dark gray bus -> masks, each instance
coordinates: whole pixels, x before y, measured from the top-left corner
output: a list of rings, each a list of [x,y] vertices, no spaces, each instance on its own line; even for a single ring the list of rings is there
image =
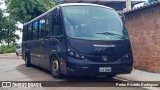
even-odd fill
[[[133,60],[131,47],[129,37],[125,27],[118,13],[114,9],[104,6],[94,4],[76,3],[68,4],[61,4],[32,20],[25,24],[24,25],[23,32],[22,55],[22,57],[25,61],[26,66],[35,65],[41,67],[50,71],[54,78],[59,78],[63,75],[91,76],[108,76],[112,77],[118,74],[127,74],[131,73],[133,64]]]

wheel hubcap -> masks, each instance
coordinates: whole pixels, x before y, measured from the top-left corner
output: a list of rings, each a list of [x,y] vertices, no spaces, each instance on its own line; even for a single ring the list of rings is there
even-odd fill
[[[52,69],[55,74],[58,74],[59,66],[58,65],[58,61],[53,61],[52,65]]]

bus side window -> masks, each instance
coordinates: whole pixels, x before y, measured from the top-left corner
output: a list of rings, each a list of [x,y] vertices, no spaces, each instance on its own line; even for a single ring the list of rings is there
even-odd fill
[[[39,38],[43,39],[45,34],[45,19],[41,19],[39,25]]]
[[[63,35],[62,25],[62,21],[60,15],[61,14],[55,14],[53,19],[54,23],[53,22],[54,34],[55,36],[59,36]]]
[[[34,23],[33,24],[33,40],[35,40],[36,39],[38,35],[37,36],[38,32],[38,21]]]
[[[28,33],[27,37],[28,39],[26,40],[31,40],[32,38],[32,25],[30,25],[32,24],[28,25]]]
[[[27,26],[24,26],[23,31],[23,41],[27,41],[28,40],[27,36],[28,38],[28,31]]]
[[[51,24],[52,19],[51,21],[51,16],[49,15],[46,19],[46,27],[45,34],[45,38],[49,38],[50,34],[49,32],[50,32],[52,22]]]
[[[52,23],[51,36],[55,36],[54,28],[55,18],[56,12],[56,8],[53,12],[53,16],[52,14],[53,18]]]

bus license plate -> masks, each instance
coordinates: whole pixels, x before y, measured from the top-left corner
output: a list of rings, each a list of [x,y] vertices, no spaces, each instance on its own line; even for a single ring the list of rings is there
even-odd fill
[[[111,67],[99,67],[99,72],[111,72],[112,68],[111,70]]]

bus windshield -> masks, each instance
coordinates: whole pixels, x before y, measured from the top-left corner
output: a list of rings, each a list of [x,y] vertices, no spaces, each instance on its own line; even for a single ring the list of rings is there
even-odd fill
[[[128,39],[128,35],[126,30],[121,19],[117,13],[117,12],[109,8],[94,6],[64,6],[66,7],[62,7],[62,9],[64,20],[66,32],[69,37],[81,39],[85,39],[100,40],[119,40]]]

